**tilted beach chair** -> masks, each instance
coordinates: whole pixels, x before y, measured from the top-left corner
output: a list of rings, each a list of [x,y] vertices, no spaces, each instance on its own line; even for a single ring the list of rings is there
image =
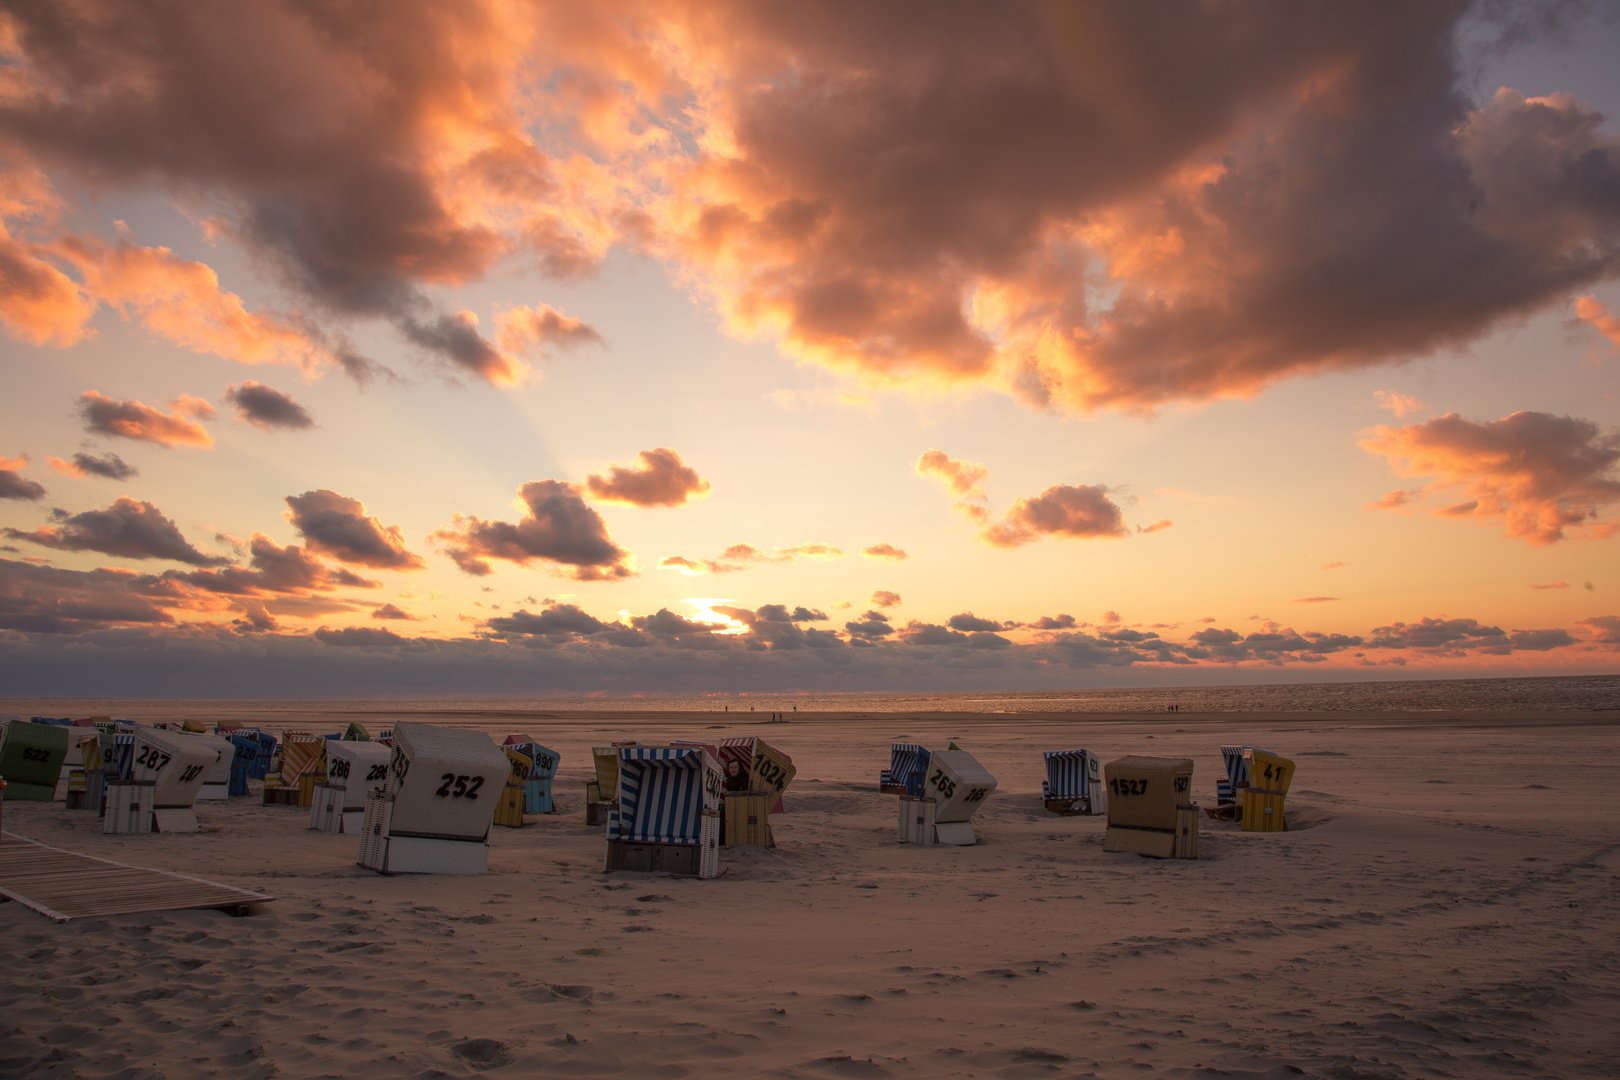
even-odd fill
[[[889,769],[880,772],[879,788],[882,793],[921,797],[923,783],[930,758],[930,752],[920,744],[906,743],[896,743],[891,745],[891,761]]]
[[[1047,778],[1042,785],[1044,803],[1049,811],[1063,816],[1104,814],[1107,807],[1106,791],[1101,779],[1101,764],[1098,755],[1084,749],[1044,752]]]
[[[0,773],[7,781],[6,800],[53,802],[70,746],[69,730],[67,726],[50,723],[14,721],[8,725],[0,745]]]
[[[617,800],[609,813],[604,870],[656,871],[708,879],[718,876],[718,860],[722,782],[719,762],[703,745],[627,746],[618,750]]]
[[[393,749],[384,790],[367,795],[358,864],[381,873],[436,873],[481,874],[488,871],[488,838],[499,797],[511,771],[511,760],[488,736],[478,732],[403,721],[395,725]]]
[[[549,814],[556,811],[552,790],[560,760],[559,753],[529,739],[521,743],[509,745],[507,749],[524,753],[531,761],[531,770],[523,792],[523,814]]]
[[[1244,758],[1247,748],[1237,745],[1221,745],[1225,779],[1217,779],[1216,806],[1206,811],[1211,818],[1232,819],[1239,813],[1239,787],[1247,784],[1247,773]]]
[[[791,757],[755,736],[722,740],[717,749],[726,791],[766,791],[774,793],[773,804],[770,809],[771,814],[784,813],[782,796],[796,773]]]

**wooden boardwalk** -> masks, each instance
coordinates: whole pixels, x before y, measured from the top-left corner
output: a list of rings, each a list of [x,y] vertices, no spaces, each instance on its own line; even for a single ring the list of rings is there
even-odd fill
[[[59,923],[77,918],[153,911],[214,908],[244,915],[251,904],[273,901],[274,897],[177,873],[142,868],[59,849],[6,832],[0,833],[0,897],[13,900]]]

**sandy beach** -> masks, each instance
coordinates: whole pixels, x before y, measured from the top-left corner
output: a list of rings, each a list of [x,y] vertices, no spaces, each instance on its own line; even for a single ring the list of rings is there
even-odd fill
[[[1613,713],[984,716],[797,716],[777,725],[739,716],[403,714],[376,712],[366,725],[413,718],[531,735],[562,753],[557,813],[493,832],[487,877],[382,877],[355,866],[357,838],[308,832],[307,812],[245,800],[199,805],[200,835],[103,836],[96,816],[45,804],[7,803],[6,830],[83,853],[211,878],[278,896],[245,919],[210,911],[119,916],[54,924],[15,903],[0,904],[0,1074],[9,1077],[424,1077],[449,1075],[891,1077],[1201,1076],[1372,1078],[1615,1075],[1620,1003],[1620,716]],[[714,882],[601,871],[602,834],[582,820],[589,745],[607,738],[714,738],[759,733],[799,766],[772,849],[729,848]],[[1297,760],[1287,834],[1251,834],[1207,822],[1199,861],[1162,861],[1102,853],[1102,819],[1053,817],[1040,804],[1041,750],[1084,745],[1104,755],[1192,756],[1196,797],[1212,804],[1223,742],[1263,747]],[[970,848],[908,848],[895,842],[895,800],[875,790],[892,739],[942,746],[954,737],[998,777],[1000,788],[974,820],[980,843]],[[272,725],[333,729],[337,716],[278,713]]]

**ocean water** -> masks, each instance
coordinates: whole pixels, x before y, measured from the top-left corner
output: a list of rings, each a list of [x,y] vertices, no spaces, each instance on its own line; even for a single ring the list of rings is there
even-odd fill
[[[989,693],[908,693],[671,695],[659,694],[540,697],[450,697],[418,698],[243,700],[218,703],[223,707],[295,712],[579,712],[718,712],[969,713],[1162,713],[1175,704],[1184,712],[1434,711],[1571,711],[1620,710],[1620,675],[1321,683]],[[53,715],[118,714],[122,705],[148,713],[159,701],[52,701]],[[23,711],[22,706],[46,707],[47,702],[17,702],[10,707],[0,703],[0,712]],[[188,712],[206,706],[207,702],[187,701]]]

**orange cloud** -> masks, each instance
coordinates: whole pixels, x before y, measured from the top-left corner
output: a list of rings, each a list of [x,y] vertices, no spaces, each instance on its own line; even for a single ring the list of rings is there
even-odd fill
[[[1610,315],[1607,308],[1592,295],[1577,298],[1575,310],[1577,318],[1591,325],[1614,346],[1620,347],[1620,317]]]
[[[1374,397],[1380,407],[1401,418],[1427,408],[1427,403],[1416,398],[1391,390],[1374,391]]]
[[[117,454],[109,453],[101,457],[79,452],[70,460],[47,456],[47,462],[53,469],[76,478],[96,477],[117,480],[125,480],[138,475],[138,470],[125,462]]]
[[[812,543],[776,549],[774,553],[761,550],[745,542],[730,546],[714,559],[693,560],[679,555],[666,557],[660,560],[659,569],[676,569],[687,575],[738,572],[753,564],[788,563],[800,557],[816,559],[833,559],[843,557],[843,552],[834,546],[821,543]]]
[[[705,497],[711,490],[710,482],[700,477],[696,470],[686,465],[676,451],[661,447],[639,452],[640,466],[609,465],[607,477],[593,473],[585,479],[586,489],[594,499],[644,507],[666,507],[683,505],[693,498]]]
[[[1136,526],[1136,532],[1140,534],[1149,534],[1164,530],[1173,526],[1174,522],[1168,519],[1160,519],[1147,526]]]
[[[1398,475],[1440,477],[1421,491],[1427,493],[1461,487],[1467,499],[1436,511],[1439,516],[1505,520],[1507,535],[1539,546],[1565,539],[1565,528],[1575,528],[1590,536],[1610,535],[1616,525],[1599,521],[1604,506],[1620,501],[1620,480],[1611,475],[1620,459],[1620,434],[1604,434],[1590,421],[1523,410],[1497,420],[1476,425],[1454,413],[1403,428],[1377,427],[1359,444],[1369,452],[1386,457]],[[1373,508],[1404,504],[1413,493],[1395,492]]]
[[[885,542],[869,546],[863,549],[862,554],[868,557],[879,559],[886,559],[898,562],[909,558],[908,553],[893,545]]]
[[[1018,499],[999,523],[981,529],[980,538],[991,545],[1005,548],[1020,546],[1047,536],[1078,538],[1117,537],[1129,535],[1119,507],[1107,497],[1108,488],[1104,485],[1052,485],[1038,496]]]
[[[497,316],[498,338],[502,347],[514,353],[523,353],[531,350],[544,351],[547,346],[570,348],[588,344],[604,345],[603,337],[594,329],[577,318],[570,318],[545,303],[533,308],[520,306]]]
[[[115,400],[91,389],[80,396],[80,409],[87,432],[151,442],[168,447],[177,446],[213,447],[213,439],[198,421],[213,419],[215,411],[208,401],[183,394],[170,403],[171,412],[167,413],[136,400]]]
[[[952,458],[941,450],[931,449],[920,456],[914,468],[919,475],[930,476],[944,484],[950,493],[961,498],[982,499],[985,495],[983,485],[989,474],[989,469],[976,463]]]
[[[0,499],[9,499],[23,501],[38,501],[47,493],[45,488],[37,482],[20,477],[17,473],[30,462],[29,455],[24,454],[14,458],[0,457]]]
[[[901,605],[903,601],[899,593],[886,590],[877,590],[872,594],[870,602],[876,607],[887,608]]]

